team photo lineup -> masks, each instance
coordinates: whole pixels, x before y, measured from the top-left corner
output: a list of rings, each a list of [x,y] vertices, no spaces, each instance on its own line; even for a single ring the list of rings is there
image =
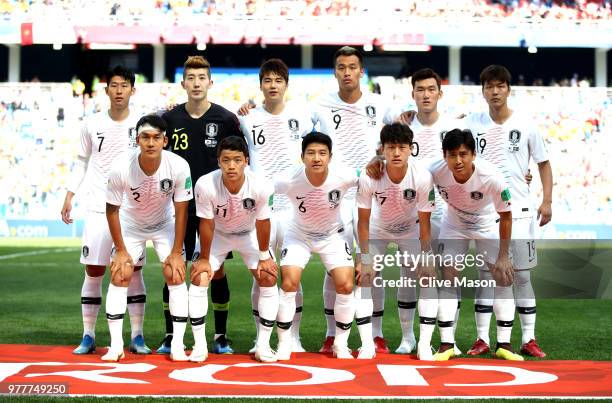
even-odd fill
[[[210,351],[216,354],[233,354],[227,330],[230,293],[223,263],[239,254],[253,278],[252,288],[234,291],[251,294],[255,360],[265,363],[292,360],[292,354],[305,352],[300,340],[300,325],[303,307],[302,274],[313,254],[318,255],[326,271],[320,274],[327,331],[319,351],[340,359],[373,359],[381,353],[416,354],[420,361],[446,361],[458,355],[486,355],[514,361],[547,356],[536,342],[536,301],[529,272],[537,266],[536,226],[545,226],[552,218],[553,176],[545,144],[528,111],[511,109],[507,101],[511,91],[512,74],[502,65],[483,66],[479,81],[488,110],[455,116],[438,112],[438,101],[444,96],[439,74],[425,67],[410,77],[416,110],[399,110],[389,98],[362,90],[363,58],[359,51],[346,45],[335,52],[332,65],[338,89],[309,102],[286,101],[285,93],[290,85],[289,69],[281,59],[269,59],[260,66],[259,82],[264,101],[261,105],[245,104],[234,114],[207,97],[214,80],[214,69],[203,56],[189,56],[185,62],[181,84],[188,101],[167,111],[139,116],[129,110],[130,98],[136,91],[134,73],[119,65],[107,75],[106,93],[111,107],[84,120],[78,153],[61,213],[63,222],[71,224],[72,199],[87,180],[88,189],[80,262],[86,267],[81,293],[83,337],[73,354],[88,354],[96,351],[95,325],[101,307],[106,314],[111,343],[101,360],[113,362],[124,359],[123,320],[127,309],[131,334],[128,351],[137,354],[168,354],[172,361],[206,362]],[[157,350],[146,346],[143,329],[146,295],[142,268],[149,262],[153,271],[158,264],[146,260],[146,241],[152,241],[165,282],[163,294],[166,335],[146,335],[162,339]],[[467,270],[476,272],[474,345],[457,346],[455,336],[465,278],[459,265],[466,260],[473,239],[477,258]],[[387,345],[382,326],[386,290],[396,291],[401,337],[399,346]],[[397,255],[411,256],[400,264],[400,282],[384,281],[383,261],[388,247],[397,247]],[[530,163],[536,164],[543,195],[532,205]],[[215,338],[207,341],[205,330],[211,294]],[[349,347],[348,338],[356,326],[361,344]],[[522,335],[519,347],[510,345],[513,326]],[[111,278],[105,298],[102,294],[102,284],[107,266]],[[194,346],[183,344],[188,322],[193,333]],[[492,339],[488,331],[494,313],[496,332]],[[270,345],[275,324],[279,345]],[[432,340],[437,323],[440,340]]]

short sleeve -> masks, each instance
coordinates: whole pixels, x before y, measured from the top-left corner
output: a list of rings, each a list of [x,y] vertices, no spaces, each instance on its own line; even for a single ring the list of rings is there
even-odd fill
[[[89,134],[88,125],[87,121],[83,123],[81,130],[79,147],[78,152],[78,156],[86,160],[90,158],[92,145],[91,141],[91,137]]]
[[[433,185],[433,178],[431,174],[428,170],[424,169],[420,173],[420,178],[419,184],[417,188],[417,207],[418,211],[425,212],[432,212],[436,209],[435,200],[435,191]]]
[[[200,177],[197,182],[195,188],[195,193],[196,215],[199,217],[207,219],[214,219],[214,213],[211,200],[208,190],[212,185],[207,181],[207,175]]]
[[[530,132],[528,147],[529,145],[529,152],[535,163],[539,163],[544,162],[549,160],[545,144],[541,135],[538,131],[534,130]]]
[[[121,206],[123,197],[123,182],[119,165],[117,165],[116,168],[112,169],[110,173],[107,185],[106,200],[107,203],[116,206]]]
[[[174,198],[173,196],[175,202],[179,202],[188,201],[193,199],[192,180],[188,163],[184,160],[179,160],[180,164],[180,168],[177,173],[175,180],[176,186],[175,184]]]
[[[511,194],[509,189],[503,177],[499,175],[492,177],[491,182],[489,187],[494,205],[497,212],[507,212],[511,211]]]
[[[358,208],[367,209],[371,209],[372,205],[372,194],[371,179],[366,175],[359,177],[358,184],[358,190],[356,200]]]
[[[259,189],[258,199],[256,203],[257,208],[256,215],[256,220],[263,220],[271,218],[271,210],[269,202],[274,193],[274,187],[269,181],[264,181],[260,183]]]

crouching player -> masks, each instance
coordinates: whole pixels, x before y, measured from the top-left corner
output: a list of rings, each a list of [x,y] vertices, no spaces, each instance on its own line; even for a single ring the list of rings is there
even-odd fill
[[[420,337],[418,348],[419,359],[431,360],[431,338],[437,315],[441,344],[433,359],[443,361],[454,356],[454,338],[453,325],[457,304],[457,271],[462,268],[457,263],[465,261],[464,257],[468,250],[470,240],[475,240],[477,256],[475,260],[479,269],[490,271],[495,283],[493,309],[497,319],[497,343],[496,356],[510,360],[522,360],[521,356],[512,352],[510,340],[514,314],[514,302],[512,287],[514,270],[509,255],[509,247],[512,225],[510,194],[504,179],[493,165],[481,159],[475,160],[475,141],[470,131],[456,129],[447,133],[442,142],[444,160],[432,162],[430,168],[435,185],[448,206],[442,221],[440,233],[440,251],[446,263],[450,255],[455,264],[442,266],[442,279],[448,281],[439,287],[437,301],[433,298],[419,300],[419,313],[421,318]],[[480,256],[482,264],[478,264]]]
[[[188,164],[183,158],[163,150],[168,141],[165,121],[157,115],[146,115],[139,120],[136,126],[138,150],[123,156],[117,161],[109,176],[106,199],[106,215],[115,250],[111,266],[111,278],[106,301],[106,311],[111,338],[111,345],[107,353],[101,359],[105,361],[118,361],[124,357],[122,333],[123,318],[127,303],[127,287],[134,270],[134,262],[146,253],[146,241],[151,240],[162,265],[164,276],[170,291],[170,310],[173,318],[174,334],[171,357],[176,361],[186,361],[187,357],[183,350],[183,340],[188,312],[188,295],[185,280],[185,263],[182,255],[188,202],[192,197],[192,182]]]
[[[353,291],[354,275],[353,258],[351,248],[343,237],[344,229],[340,215],[340,204],[347,191],[357,185],[357,174],[336,166],[333,170],[329,165],[332,154],[332,141],[328,135],[313,131],[302,138],[302,158],[304,165],[275,181],[275,193],[288,195],[293,207],[293,216],[286,229],[281,252],[281,267],[282,281],[277,326],[279,342],[277,352],[277,360],[289,360],[292,350],[292,339],[291,328],[296,306],[296,292],[300,283],[302,273],[313,252],[318,253],[327,271],[333,280],[337,294],[334,306],[334,313],[336,324],[336,335],[333,346],[333,354],[339,358],[353,358],[348,347],[348,338],[355,312]]]
[[[358,215],[358,231],[361,250],[360,261],[356,266],[356,271],[362,280],[361,267],[372,266],[372,255],[384,255],[390,242],[397,243],[399,252],[415,256],[419,255],[421,251],[429,252],[431,235],[430,216],[435,209],[434,194],[432,177],[426,167],[422,167],[410,157],[411,153],[413,134],[410,127],[397,123],[382,127],[380,137],[386,162],[382,171],[382,176],[378,181],[363,174],[359,180],[359,190],[357,195]],[[402,334],[401,346],[397,350],[407,354],[414,349],[416,345],[413,329],[413,321],[416,304],[415,267],[401,266],[399,278],[407,282],[398,288],[397,294]],[[361,304],[358,300],[356,317],[365,316],[359,312]],[[382,283],[373,282],[373,287],[383,287]],[[367,316],[372,316],[372,303]],[[380,270],[376,275],[382,279]],[[407,280],[412,279],[411,285]]]
[[[231,135],[220,142],[217,152],[220,169],[201,177],[195,185],[197,215],[200,219],[199,230],[199,256],[193,263],[190,276],[192,283],[189,289],[189,314],[195,341],[195,346],[189,360],[202,363],[207,357],[207,351],[204,327],[208,304],[207,292],[209,281],[215,271],[219,270],[229,252],[235,250],[239,252],[257,282],[260,291],[257,304],[259,312],[259,320],[255,354],[257,360],[263,362],[274,362],[278,359],[270,347],[270,337],[278,311],[277,268],[269,248],[271,227],[269,202],[273,194],[273,188],[271,184],[251,171],[244,171],[249,162],[247,144],[243,138]]]

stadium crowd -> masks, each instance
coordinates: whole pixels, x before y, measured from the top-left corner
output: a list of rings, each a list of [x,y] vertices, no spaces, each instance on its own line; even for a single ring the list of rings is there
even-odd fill
[[[177,18],[193,15],[205,15],[231,17],[266,17],[357,16],[377,14],[396,15],[400,17],[448,18],[507,18],[530,21],[545,20],[610,20],[611,14],[611,0],[431,0],[427,1],[405,0],[387,0],[380,2],[373,2],[365,0],[158,0],[136,1],[97,0],[93,1],[75,0],[64,1],[54,0],[0,0],[0,12],[5,18],[26,19],[52,15],[68,15],[75,21],[81,21],[84,12],[88,15],[115,17],[120,20],[144,20],[152,17],[173,15]]]
[[[74,95],[71,84],[4,84],[0,86],[0,180],[0,219],[58,219],[67,178],[75,157],[81,122],[84,117],[108,107],[107,99],[100,87],[92,95],[84,94]],[[612,181],[607,173],[611,171],[611,162],[603,153],[612,146],[609,122],[612,122],[612,100],[605,89],[514,87],[510,104],[536,111],[535,118],[547,144],[554,170],[556,223],[609,223],[612,204]],[[180,86],[173,84],[141,84],[133,101],[133,109],[139,114],[162,110],[185,101]],[[258,92],[257,77],[244,76],[238,79],[219,77],[210,93],[210,98],[234,111],[242,103],[254,98]],[[447,86],[440,107],[444,110],[457,115],[485,109],[479,86]],[[301,79],[295,76],[289,97],[311,100],[326,90],[319,82],[315,85],[307,78]],[[406,79],[382,87],[383,94],[392,94],[396,101],[407,106],[413,105]]]

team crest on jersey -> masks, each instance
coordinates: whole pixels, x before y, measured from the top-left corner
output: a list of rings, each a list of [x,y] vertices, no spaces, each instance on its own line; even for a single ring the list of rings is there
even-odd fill
[[[411,201],[415,199],[416,195],[416,191],[412,189],[405,189],[403,192],[403,198],[408,201]]]
[[[168,194],[171,192],[173,186],[173,182],[171,179],[167,179],[167,178],[160,181],[160,189],[163,193]]]
[[[247,198],[243,200],[243,208],[250,211],[255,209],[255,200],[251,198]]]
[[[521,132],[518,130],[514,129],[509,132],[509,141],[513,144],[517,144],[520,140],[521,136]]]
[[[136,139],[137,135],[135,127],[131,127],[128,131],[128,136],[130,140],[130,145],[132,148],[136,148],[137,146],[137,141]]]
[[[471,199],[475,200],[479,200],[483,199],[483,193],[478,191],[474,191],[470,193],[470,195]]]
[[[366,115],[370,118],[369,125],[371,126],[375,126],[376,124],[376,109],[375,107],[371,105],[367,105],[365,108]]]
[[[82,249],[82,255],[85,259],[86,258],[89,256],[89,247],[87,246],[83,246]]]
[[[295,132],[299,131],[299,124],[298,120],[292,118],[288,120],[288,125],[289,129],[291,132]]]
[[[218,124],[214,123],[207,123],[205,127],[205,134],[209,137],[216,137],[218,133],[219,127],[218,129]]]
[[[328,199],[329,201],[332,205],[332,207],[336,207],[338,204],[340,200],[340,194],[341,194],[339,190],[336,189],[331,191],[328,194]]]

